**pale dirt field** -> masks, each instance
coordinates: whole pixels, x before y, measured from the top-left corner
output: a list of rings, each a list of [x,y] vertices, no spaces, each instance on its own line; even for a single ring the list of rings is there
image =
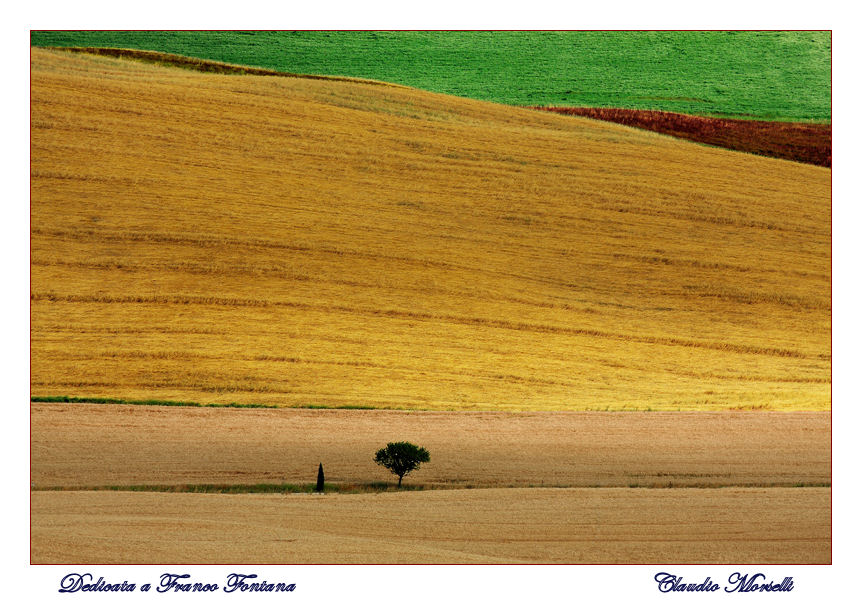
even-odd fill
[[[830,490],[822,488],[722,489],[613,489],[490,489],[347,495],[239,495],[115,492],[32,492],[32,562],[37,563],[173,563],[183,564],[410,563],[705,563],[712,564],[829,563],[831,559]]]
[[[831,561],[830,488],[768,487],[830,482],[831,413],[475,413],[199,408],[31,404],[31,561],[38,563],[494,563],[506,562],[594,563],[822,563]],[[310,495],[250,494],[237,495],[100,491],[38,491],[39,487],[143,484],[313,482],[322,460],[329,482],[395,481],[371,460],[376,449],[401,438],[426,446],[433,460],[404,482],[449,486],[491,486],[499,489],[445,489],[420,492]],[[696,489],[714,485],[755,485],[761,488]],[[629,488],[671,484],[675,489]],[[567,490],[528,486],[571,486]]]
[[[459,486],[589,486],[672,485],[676,486],[828,484],[831,480],[831,413],[724,412],[720,413],[575,413],[429,412],[332,410],[196,408],[35,403],[31,405],[31,481],[34,487],[150,484],[316,482],[318,462],[323,463],[328,482],[341,483],[396,480],[390,473],[373,463],[374,452],[388,442],[404,440],[427,447],[432,461],[406,477],[404,482]]]

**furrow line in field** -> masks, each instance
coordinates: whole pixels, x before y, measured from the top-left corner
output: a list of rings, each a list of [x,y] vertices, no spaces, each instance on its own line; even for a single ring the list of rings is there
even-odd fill
[[[278,362],[282,363],[377,368],[392,371],[408,371],[426,374],[431,373],[487,379],[504,380],[517,383],[532,383],[570,387],[574,385],[570,382],[504,373],[487,372],[452,369],[438,369],[412,366],[408,364],[393,364],[368,361],[348,361],[313,359],[296,356],[268,355],[264,354],[252,355],[242,355],[230,354],[232,360],[247,362]],[[101,358],[160,360],[209,360],[218,361],[226,359],[227,355],[196,352],[174,351],[129,351],[125,352],[111,351],[95,353],[56,351],[48,351],[49,356],[71,359],[78,361]],[[753,375],[726,375],[715,373],[698,373],[693,371],[667,368],[662,371],[673,376],[689,378],[697,380],[711,379],[725,381],[784,383],[831,383],[831,377],[768,377]],[[600,359],[598,363],[609,368],[641,371],[651,373],[652,369],[641,368],[635,365],[610,363]]]
[[[282,250],[297,252],[318,253],[397,262],[425,267],[435,267],[450,270],[463,270],[498,275],[502,274],[493,271],[431,259],[392,255],[372,252],[312,245],[299,243],[286,243],[273,240],[203,237],[157,232],[138,233],[134,232],[110,232],[91,230],[64,230],[48,229],[33,227],[31,231],[31,239],[39,236],[90,241],[96,240],[120,242],[170,243],[196,247],[256,248]],[[522,278],[517,275],[508,275],[517,278]]]
[[[289,387],[282,386],[246,384],[229,382],[213,382],[195,383],[184,381],[141,381],[119,384],[115,381],[40,380],[31,382],[31,387],[91,388],[107,388],[112,389],[132,387],[136,389],[161,389],[178,390],[211,393],[234,393],[238,392],[291,394],[297,391]]]
[[[596,210],[652,217],[657,217],[697,223],[706,223],[721,226],[758,229],[788,233],[797,233],[809,236],[823,234],[821,230],[810,228],[789,227],[778,224],[774,222],[758,221],[747,219],[732,218],[718,215],[704,215],[688,214],[671,211],[616,204],[607,206],[591,206]]]
[[[50,293],[31,293],[31,301],[98,303],[133,303],[156,304],[206,305],[245,307],[283,307],[319,311],[330,313],[336,312],[375,317],[387,317],[442,322],[463,325],[473,325],[528,332],[597,337],[629,342],[684,347],[690,347],[746,354],[767,355],[796,358],[819,358],[803,352],[789,349],[702,341],[679,338],[645,336],[543,324],[506,321],[477,317],[424,313],[391,309],[379,309],[363,308],[340,305],[319,305],[288,301],[272,301],[257,299],[190,296],[117,296],[69,295]]]
[[[568,387],[573,387],[575,383],[543,378],[517,375],[508,373],[485,372],[462,369],[450,369],[430,368],[400,364],[387,364],[369,361],[345,361],[314,359],[291,356],[267,355],[233,355],[229,356],[234,361],[253,362],[274,362],[294,364],[359,367],[382,369],[388,372],[399,371],[408,371],[424,375],[433,374],[505,381],[516,383],[532,383]],[[150,360],[224,360],[226,356],[192,352],[170,351],[150,352],[140,351],[118,352],[103,352],[96,354],[88,354],[58,351],[49,353],[56,357],[74,358],[79,361],[95,358],[136,358]],[[254,381],[268,382],[272,379],[258,378]]]
[[[831,302],[827,300],[820,300],[798,296],[793,294],[785,294],[775,293],[767,294],[749,291],[686,285],[678,295],[686,297],[703,298],[712,298],[744,304],[774,304],[803,309],[812,310],[821,309],[831,313]]]
[[[570,289],[581,290],[582,286],[551,278],[495,270],[437,260],[328,247],[319,247],[306,244],[294,244],[262,239],[239,240],[232,238],[199,237],[187,235],[157,232],[140,233],[136,232],[109,232],[93,230],[64,230],[33,228],[31,232],[32,237],[40,236],[91,241],[95,239],[120,242],[169,243],[200,247],[256,248],[284,250],[294,252],[317,253],[396,262],[427,268],[438,268],[449,271],[462,271],[560,287]],[[696,268],[725,269],[743,272],[752,269],[721,263],[704,263],[698,260],[670,259],[663,257],[643,257],[616,252],[613,257],[648,263],[688,266]],[[549,306],[545,303],[536,303],[506,296],[499,299],[547,308],[574,309],[570,304]],[[828,279],[829,275],[794,271],[792,273],[778,269],[761,269],[765,272],[798,276],[812,276]],[[374,287],[375,285],[346,280],[332,282],[346,285]],[[79,266],[91,268],[109,268],[109,263],[83,263]],[[277,276],[278,270],[259,266],[253,272],[272,273]],[[34,258],[32,264],[42,266],[51,266],[52,262]],[[188,267],[203,274],[213,267]],[[302,281],[303,275],[290,275]],[[321,280],[309,278],[309,282],[321,282]],[[135,268],[151,268],[139,266]]]
[[[373,289],[399,290],[417,292],[424,294],[437,294],[512,303],[535,307],[582,312],[588,312],[589,309],[579,308],[567,303],[563,304],[550,302],[532,301],[507,295],[484,293],[474,288],[469,291],[464,291],[460,288],[443,290],[425,286],[398,285],[396,289],[390,283],[385,284],[345,279],[318,277],[294,273],[283,267],[268,265],[223,265],[186,262],[139,264],[116,261],[67,261],[59,259],[49,260],[32,259],[30,265],[44,267],[68,267],[109,271],[138,272],[181,272],[196,275],[245,275],[267,277],[292,281]]]
[[[721,270],[733,271],[743,273],[755,271],[753,266],[738,265],[729,263],[705,262],[696,259],[680,258],[673,258],[664,256],[648,255],[637,255],[622,253],[615,253],[611,256],[615,259],[621,259],[660,265],[690,267],[698,269]],[[801,271],[791,271],[769,268],[758,264],[757,273],[771,273],[796,277],[811,277],[828,281],[832,276],[828,273],[824,273]]]

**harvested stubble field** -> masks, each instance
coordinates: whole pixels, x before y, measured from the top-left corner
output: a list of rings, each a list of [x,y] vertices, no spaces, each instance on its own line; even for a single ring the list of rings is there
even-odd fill
[[[425,409],[602,410],[828,409],[830,402],[830,170],[708,148],[616,125],[398,88],[340,81],[206,74],[109,58],[33,49],[31,103],[31,394],[253,403]]]
[[[432,461],[407,477],[404,482],[441,486],[742,486],[827,486],[831,480],[829,412],[794,413],[739,412],[707,413],[550,413],[358,411],[283,409],[247,409],[35,404],[31,408],[31,480],[35,488],[207,483],[250,484],[269,482],[314,483],[319,462],[323,462],[329,483],[395,480],[372,460],[375,451],[390,441],[404,438],[431,450]]]
[[[825,489],[616,489],[444,490],[391,494],[331,495],[238,495],[129,492],[32,492],[32,562],[37,563],[293,564],[318,563],[540,563],[673,564],[684,563],[757,564],[830,563],[831,557],[829,490]]]
[[[112,563],[488,563],[511,562],[622,563],[825,563],[831,560],[830,488],[830,419],[828,413],[482,413],[196,408],[78,405],[32,405],[32,562]],[[435,487],[493,487],[376,494],[198,494],[107,491],[39,491],[43,488],[78,488],[140,484],[312,482],[321,460],[330,482],[385,480],[390,475],[371,461],[376,448],[401,435],[427,447],[433,459],[404,481]]]

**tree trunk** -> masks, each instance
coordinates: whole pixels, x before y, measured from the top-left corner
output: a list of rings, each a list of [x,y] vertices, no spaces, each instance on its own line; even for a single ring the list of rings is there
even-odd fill
[[[399,478],[398,484],[398,488],[402,487],[401,486],[401,482],[402,482],[403,475],[400,475]]]

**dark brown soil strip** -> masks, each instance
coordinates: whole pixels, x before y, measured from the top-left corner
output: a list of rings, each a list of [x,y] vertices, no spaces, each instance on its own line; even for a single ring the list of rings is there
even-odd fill
[[[639,128],[709,145],[765,156],[784,159],[831,168],[831,124],[817,124],[730,119],[687,115],[671,112],[609,108],[563,107],[530,107],[536,109],[571,115],[583,116]]]

